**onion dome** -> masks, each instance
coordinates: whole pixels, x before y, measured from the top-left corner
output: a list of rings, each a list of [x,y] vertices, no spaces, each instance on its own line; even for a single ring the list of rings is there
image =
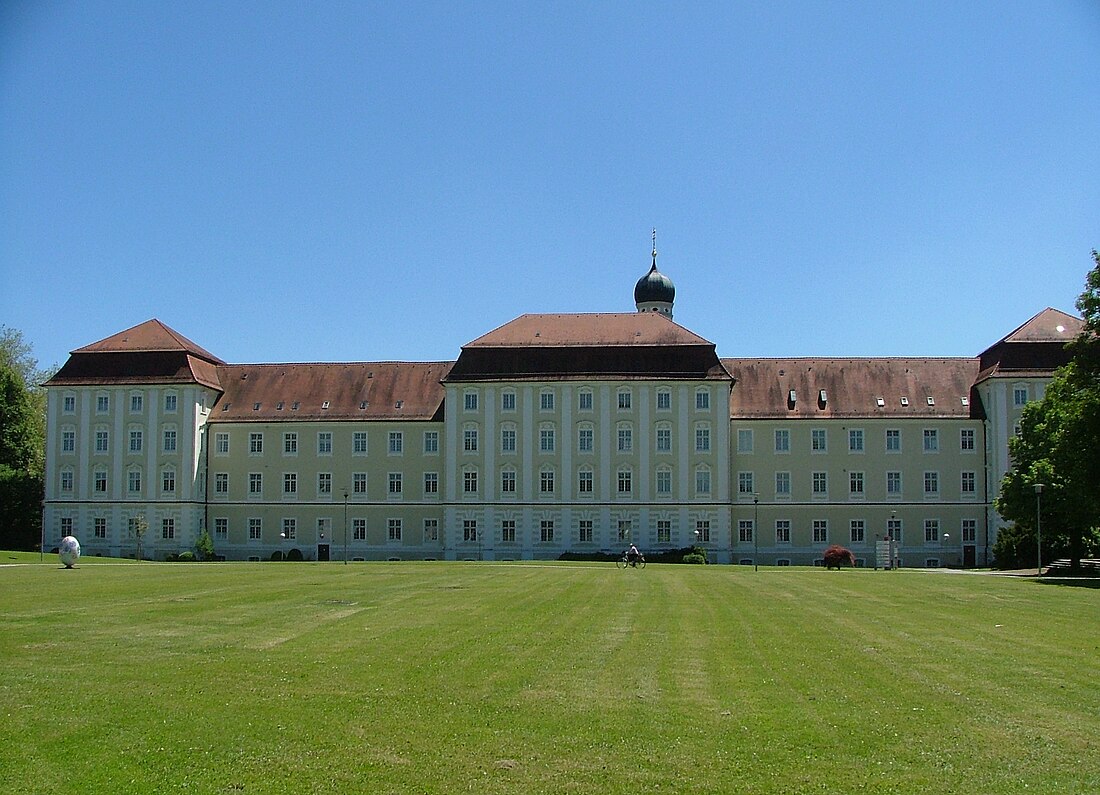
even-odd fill
[[[657,269],[656,259],[657,255],[654,230],[653,234],[654,240],[652,254],[652,264],[648,273],[637,281],[634,291],[634,298],[638,312],[659,312],[671,317],[675,294],[675,288],[671,280]]]

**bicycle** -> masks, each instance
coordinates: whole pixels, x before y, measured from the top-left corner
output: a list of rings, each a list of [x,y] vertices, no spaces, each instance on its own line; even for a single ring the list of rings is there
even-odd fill
[[[628,567],[645,568],[646,562],[644,556],[639,553],[636,560],[632,561],[629,559],[628,554],[624,552],[620,558],[616,560],[616,567],[620,569],[624,569]]]

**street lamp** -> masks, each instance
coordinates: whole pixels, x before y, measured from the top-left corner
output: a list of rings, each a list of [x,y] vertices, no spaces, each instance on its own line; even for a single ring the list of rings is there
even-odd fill
[[[1037,528],[1036,532],[1037,548],[1037,577],[1041,577],[1041,571],[1042,567],[1041,562],[1041,494],[1044,488],[1044,484],[1038,483],[1033,486],[1036,497],[1036,522]]]
[[[950,540],[950,536],[948,533],[944,533],[942,537],[942,544],[944,548],[948,547]],[[944,551],[946,555],[946,549]]]
[[[343,490],[344,512],[344,524],[343,528],[344,542],[344,564],[347,565],[348,561],[348,520],[347,516],[348,502],[348,491],[345,487]]]
[[[759,511],[758,507],[759,503],[759,493],[753,493],[754,511],[754,523],[753,527],[754,549],[754,571],[758,571],[758,542],[759,530],[758,521]]]

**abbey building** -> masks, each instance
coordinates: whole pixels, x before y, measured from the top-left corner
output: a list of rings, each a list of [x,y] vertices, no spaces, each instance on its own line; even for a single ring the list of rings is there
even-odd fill
[[[718,562],[811,566],[833,542],[848,546],[865,566],[875,563],[876,542],[890,536],[894,557],[905,567],[987,565],[1000,521],[993,506],[1023,405],[1040,397],[1055,368],[1069,360],[1062,348],[1083,326],[1077,317],[1046,308],[974,358],[724,358],[711,343],[673,321],[674,286],[653,264],[635,287],[636,313],[523,315],[463,346],[455,362],[231,365],[154,319],[75,351],[49,383],[44,539],[47,550],[67,534],[77,536],[86,555],[135,556],[141,527],[143,556],[158,559],[189,549],[208,530],[219,557],[262,560],[297,549],[306,559],[551,559],[567,552],[619,551],[631,542],[647,552],[699,544]]]

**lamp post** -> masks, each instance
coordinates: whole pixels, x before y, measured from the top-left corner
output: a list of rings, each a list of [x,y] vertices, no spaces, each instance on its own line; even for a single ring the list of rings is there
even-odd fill
[[[347,565],[348,561],[348,520],[347,516],[348,502],[348,498],[349,494],[347,488],[343,489],[344,513],[344,524],[343,528],[344,542],[344,564]]]
[[[1041,577],[1041,571],[1042,567],[1041,560],[1041,494],[1045,485],[1041,483],[1037,483],[1033,486],[1036,497],[1036,528],[1037,551],[1037,577]]]
[[[946,555],[946,548],[949,544],[950,540],[950,536],[948,533],[944,533],[942,537],[942,544],[944,549]]]
[[[753,493],[754,513],[753,538],[754,540],[754,571],[758,571],[758,554],[759,542],[758,544],[759,532],[758,520],[759,512],[758,508],[759,502],[759,493]]]

